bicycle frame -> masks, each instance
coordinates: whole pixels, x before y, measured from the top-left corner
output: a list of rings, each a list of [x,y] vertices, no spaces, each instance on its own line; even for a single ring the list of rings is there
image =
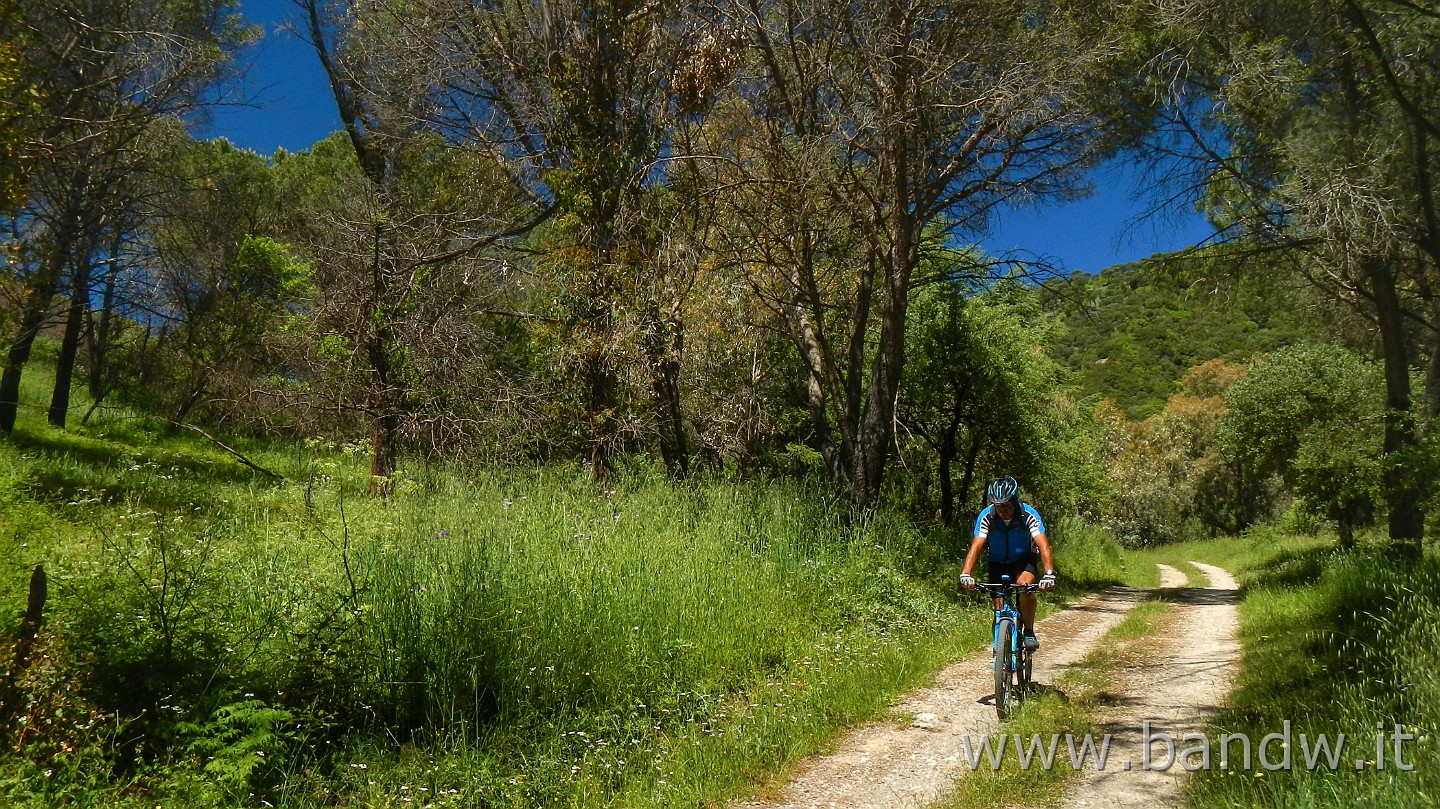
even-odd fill
[[[1022,701],[1030,681],[1032,663],[1031,654],[1025,647],[1021,635],[1021,618],[1017,602],[1019,594],[1040,591],[1039,584],[1016,585],[1006,576],[1002,576],[999,583],[976,583],[976,589],[984,592],[1001,603],[995,608],[992,623],[992,649],[995,680],[995,703],[998,717],[1003,720],[1011,712],[1012,694],[1016,703]]]

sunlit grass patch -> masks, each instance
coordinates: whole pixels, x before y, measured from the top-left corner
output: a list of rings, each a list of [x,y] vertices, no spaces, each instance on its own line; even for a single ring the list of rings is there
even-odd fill
[[[626,796],[626,805],[683,805],[744,789],[750,780],[820,746],[838,727],[882,712],[891,694],[933,671],[953,652],[966,626],[977,644],[983,631],[978,614],[955,610],[950,597],[917,584],[910,572],[927,537],[903,520],[847,523],[843,506],[823,489],[801,485],[706,483],[678,489],[656,475],[623,477],[602,488],[576,468],[428,473],[424,485],[404,486],[390,503],[367,499],[356,459],[320,446],[307,453],[305,485],[240,480],[179,470],[121,452],[105,457],[7,446],[19,468],[6,495],[22,512],[66,528],[31,550],[52,576],[51,614],[73,639],[95,702],[128,730],[97,768],[140,754],[156,761],[129,775],[150,794],[197,805],[225,805],[239,784],[277,805],[322,805],[343,794],[366,805],[401,805],[423,793],[438,805],[599,805]],[[476,776],[450,780],[414,778],[415,755],[420,750],[430,769]],[[41,492],[30,483],[46,475],[69,476],[75,484],[62,495]],[[23,806],[25,771],[10,771],[7,799]],[[125,786],[94,795],[97,805],[123,805]],[[213,763],[186,760],[185,750],[208,750]]]
[[[1161,546],[1130,552],[1132,577],[1127,583],[1137,587],[1154,587],[1159,585],[1159,576],[1154,567],[1156,563],[1166,564],[1186,574],[1189,586],[1208,587],[1208,579],[1188,563],[1195,561],[1218,566],[1233,572],[1279,564],[1296,555],[1303,556],[1315,549],[1334,547],[1335,538],[1323,536],[1307,537],[1281,534],[1265,526],[1257,526],[1242,537],[1224,537]]]

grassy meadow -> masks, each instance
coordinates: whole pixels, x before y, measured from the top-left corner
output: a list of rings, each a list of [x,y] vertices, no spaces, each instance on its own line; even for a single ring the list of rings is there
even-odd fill
[[[227,436],[227,442],[284,480],[258,474],[203,438],[120,408],[61,432],[43,424],[44,374],[28,373],[21,425],[0,447],[0,606],[11,638],[36,564],[47,573],[46,621],[18,679],[6,682],[0,804],[21,807],[371,807],[698,806],[761,789],[803,755],[825,748],[841,728],[884,713],[894,696],[988,639],[989,611],[979,600],[956,600],[952,585],[964,539],[885,510],[854,520],[832,489],[810,481],[701,479],[679,486],[640,464],[599,485],[579,466],[458,469],[413,463],[401,471],[392,500],[366,498],[366,448],[312,440],[283,444]],[[1211,733],[1277,734],[1290,721],[1290,769],[1217,765],[1190,783],[1193,806],[1424,806],[1440,793],[1435,729],[1440,728],[1440,559],[1404,566],[1386,560],[1378,539],[1342,553],[1329,537],[1299,537],[1260,527],[1238,537],[1123,553],[1105,532],[1062,519],[1052,536],[1070,594],[1118,581],[1153,588],[1161,561],[1202,582],[1190,559],[1220,564],[1240,575],[1243,664],[1236,690]],[[1064,779],[983,773],[954,797],[954,805],[980,805],[997,793],[1059,796]],[[1039,699],[1013,721],[1017,732],[1083,731],[1091,720],[1084,700]],[[1346,733],[1347,747],[1336,768],[1305,766],[1301,735]],[[1079,693],[1107,664],[1091,660],[1072,685]],[[1393,755],[1396,726],[1404,738],[1404,771]]]
[[[388,503],[367,498],[363,447],[226,440],[284,482],[257,474],[196,434],[171,431],[136,412],[115,409],[64,432],[43,425],[43,410],[28,406],[13,437],[0,443],[0,601],[7,616],[20,615],[34,566],[43,565],[48,581],[47,620],[16,689],[18,716],[0,764],[0,803],[15,806],[691,806],[749,791],[850,724],[885,711],[892,696],[987,639],[989,616],[983,605],[953,598],[956,539],[884,511],[856,521],[829,488],[805,482],[701,480],[679,487],[641,466],[599,486],[579,467],[480,469],[405,468]],[[1119,551],[1103,533],[1062,525],[1054,541],[1075,572],[1066,578],[1073,592],[1122,577]],[[42,402],[46,391],[27,386],[27,401]],[[26,383],[49,381],[31,369]]]

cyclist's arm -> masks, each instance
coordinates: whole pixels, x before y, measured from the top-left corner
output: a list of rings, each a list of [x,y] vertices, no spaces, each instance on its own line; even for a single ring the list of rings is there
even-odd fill
[[[1041,573],[1050,572],[1055,570],[1051,549],[1048,542],[1048,538],[1046,533],[1043,532],[1036,535],[1032,538],[1035,545],[1038,549],[1040,554],[1040,560],[1043,566]]]
[[[972,574],[980,553],[987,543],[986,537],[974,536],[962,569],[962,574]]]

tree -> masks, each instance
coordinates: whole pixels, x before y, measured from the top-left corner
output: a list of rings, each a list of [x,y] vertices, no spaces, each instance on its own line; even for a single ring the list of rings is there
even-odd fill
[[[916,269],[928,238],[941,241],[980,231],[991,208],[1001,201],[1060,192],[1093,143],[1094,127],[1077,89],[1091,60],[1096,35],[1085,36],[1066,9],[1048,4],[980,3],[958,13],[948,4],[926,0],[874,0],[844,4],[750,0],[734,3],[733,25],[746,32],[755,53],[755,79],[741,86],[753,117],[753,135],[731,145],[729,154],[737,167],[735,202],[752,228],[734,244],[758,291],[783,317],[809,373],[814,440],[837,481],[849,487],[853,504],[866,509],[877,499],[893,440],[894,408],[905,365],[905,322]]]
[[[906,352],[912,359],[901,387],[897,414],[902,425],[925,443],[936,456],[942,522],[955,525],[958,504],[967,504],[988,478],[1008,473],[1026,481],[1032,491],[1043,488],[1043,458],[1050,442],[1044,426],[1047,395],[1058,385],[1057,369],[1041,348],[1045,336],[1036,321],[1035,296],[1011,288],[1013,281],[990,293],[965,276],[967,256],[946,252],[953,265],[934,275],[939,280],[918,288],[910,306]],[[957,492],[953,468],[958,461],[961,471]]]
[[[455,283],[469,277],[460,263],[483,260],[487,248],[532,229],[549,211],[534,212],[521,189],[490,168],[491,160],[468,164],[475,173],[461,181],[474,184],[466,192],[409,182],[439,165],[455,166],[458,159],[422,129],[440,89],[423,81],[423,65],[402,59],[396,43],[423,47],[412,39],[394,39],[397,29],[408,33],[405,17],[393,17],[383,3],[357,2],[332,5],[320,0],[300,0],[312,46],[328,76],[358,173],[343,206],[332,208],[334,228],[313,243],[317,263],[349,279],[329,288],[343,294],[328,301],[357,362],[364,402],[358,406],[371,418],[372,469],[370,493],[381,496],[390,493],[403,423],[417,412],[417,384],[407,362],[406,330],[426,323],[425,302],[469,286]]]
[[[1440,325],[1430,292],[1440,278],[1440,216],[1435,165],[1440,156],[1440,77],[1432,67],[1440,57],[1440,14],[1431,4],[1381,0],[1296,0],[1257,7],[1207,3],[1170,5],[1152,17],[1158,58],[1147,59],[1154,97],[1166,101],[1160,147],[1188,158],[1195,186],[1205,189],[1205,206],[1228,235],[1244,239],[1256,249],[1287,252],[1309,280],[1373,319],[1379,337],[1387,397],[1383,470],[1391,539],[1398,554],[1417,558],[1424,527],[1425,456],[1430,435],[1423,424],[1440,412]],[[1415,356],[1428,353],[1425,395],[1418,413],[1410,375]]]
[[[165,408],[170,421],[183,422],[200,403],[221,398],[237,404],[281,365],[274,334],[292,313],[311,303],[309,268],[290,259],[287,247],[270,236],[280,231],[276,173],[261,156],[223,140],[196,142],[180,131],[173,134],[160,160],[164,167],[153,180],[163,186],[150,193],[150,209],[131,254],[144,267],[150,298],[144,320],[157,334],[150,350],[157,359],[141,382],[164,392],[150,399],[152,406]],[[234,415],[240,408],[232,406],[227,413]]]
[[[1336,522],[1342,546],[1353,545],[1354,529],[1370,522],[1382,497],[1382,456],[1385,417],[1380,369],[1345,349],[1321,344],[1302,344],[1275,352],[1250,367],[1248,375],[1228,391],[1219,441],[1223,451],[1250,471],[1249,479],[1256,483],[1268,474],[1278,474],[1295,493],[1305,509]]]
[[[688,17],[694,5],[636,0],[512,0],[481,4],[443,0],[426,0],[418,16],[411,2],[390,11],[405,22],[391,48],[440,78],[433,121],[451,142],[497,157],[520,186],[556,217],[541,263],[559,279],[551,313],[562,329],[558,360],[572,378],[588,432],[586,453],[596,475],[606,475],[623,443],[631,407],[623,368],[630,357],[646,367],[660,452],[671,475],[684,476],[689,464],[679,390],[684,338],[683,306],[695,265],[690,251],[675,251],[665,229],[673,220],[668,195],[650,193],[666,186],[675,152],[674,113],[695,114],[707,101],[712,71],[696,69],[702,63],[722,67],[726,60],[701,58],[720,51],[718,39],[706,39],[704,23]]]
[[[39,90],[30,73],[29,64],[23,47],[25,34],[16,0],[2,0],[0,4],[0,211],[9,211],[24,200],[28,159],[24,157],[32,129],[36,124]]]
[[[1178,392],[1170,396],[1159,413],[1136,422],[1126,418],[1108,399],[1096,413],[1095,425],[1104,435],[1104,477],[1110,492],[1097,517],[1128,546],[1163,544],[1197,536],[1202,531],[1235,534],[1253,522],[1269,502],[1268,474],[1254,473],[1250,467],[1223,455],[1217,438],[1225,411],[1225,393],[1245,375],[1245,366],[1215,358],[1187,369]]]
[[[26,135],[25,158],[35,162],[27,186],[27,201],[14,221],[24,236],[20,260],[10,266],[21,283],[8,290],[17,296],[11,302],[18,315],[0,378],[0,431],[10,432],[15,422],[21,374],[56,295],[62,291],[68,271],[70,302],[62,354],[74,358],[82,312],[89,298],[91,258],[104,240],[113,212],[128,207],[120,200],[144,150],[137,146],[158,119],[185,114],[203,102],[203,92],[221,77],[228,54],[250,35],[224,0],[165,3],[149,0],[89,0],[76,4],[21,3],[15,24],[21,36],[21,57],[36,80],[40,109]],[[64,395],[52,398],[51,421],[63,424]],[[67,396],[71,362],[60,365]]]

